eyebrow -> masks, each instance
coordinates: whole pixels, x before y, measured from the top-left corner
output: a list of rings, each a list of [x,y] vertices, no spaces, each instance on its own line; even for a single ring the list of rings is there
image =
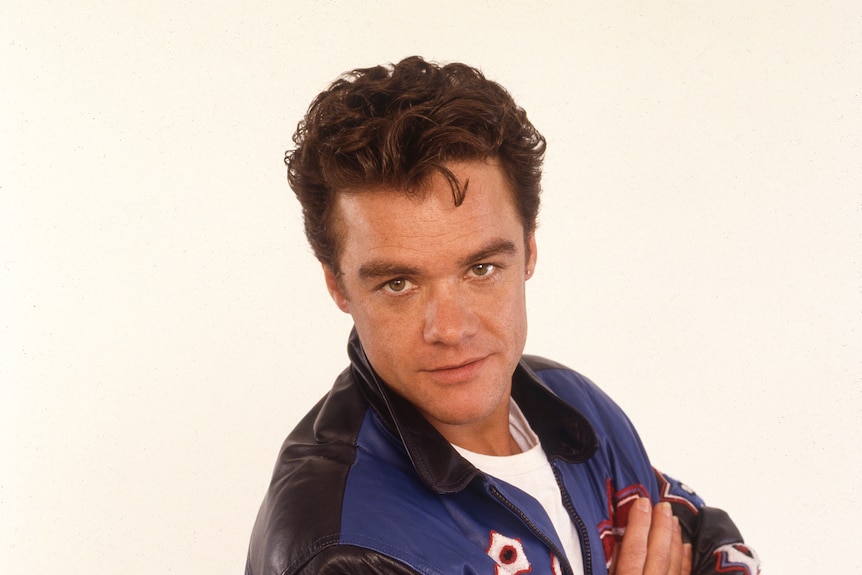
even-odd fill
[[[363,281],[385,277],[414,276],[420,275],[420,269],[412,266],[384,261],[372,261],[364,264],[359,268],[358,274]],[[460,263],[465,267],[498,255],[511,255],[517,253],[517,246],[509,240],[499,239],[493,240],[483,247],[463,258]]]
[[[514,243],[508,240],[499,239],[492,241],[484,247],[464,258],[461,263],[465,266],[480,262],[489,258],[500,255],[513,255],[517,253],[517,248]]]
[[[384,277],[415,276],[419,274],[419,269],[414,267],[391,263],[383,261],[374,261],[363,264],[359,269],[359,277],[364,280],[375,279]]]

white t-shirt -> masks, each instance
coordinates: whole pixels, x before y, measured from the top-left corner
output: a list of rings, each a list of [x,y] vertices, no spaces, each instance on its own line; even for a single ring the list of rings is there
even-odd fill
[[[461,455],[476,467],[485,473],[515,486],[534,497],[542,506],[550,518],[563,545],[566,557],[571,565],[574,573],[583,573],[583,561],[579,536],[562,502],[562,497],[552,469],[537,437],[514,401],[510,399],[509,424],[510,433],[523,453],[510,456],[493,456],[475,453],[454,445],[453,446]]]

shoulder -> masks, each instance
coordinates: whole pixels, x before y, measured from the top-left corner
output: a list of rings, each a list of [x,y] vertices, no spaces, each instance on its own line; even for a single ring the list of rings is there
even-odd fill
[[[614,451],[623,451],[630,453],[638,459],[645,459],[645,454],[638,433],[629,418],[618,404],[592,380],[580,373],[558,362],[546,358],[533,355],[525,355],[522,362],[535,374],[536,378],[559,398],[573,407],[584,416],[593,428],[603,448]]]
[[[344,373],[332,390],[310,411],[290,434],[281,448],[269,486],[258,513],[251,535],[247,572],[255,575],[291,573],[322,550],[339,541],[343,497],[348,476],[356,457],[355,438],[360,431],[368,406],[346,379]]]
[[[533,355],[523,355],[523,362],[535,375],[539,380],[559,397],[581,411],[592,420],[596,415],[605,414],[615,417],[624,417],[622,410],[603,390],[590,379],[584,375],[567,366],[544,357]]]
[[[595,395],[609,401],[610,399],[592,380],[575,370],[563,364],[547,358],[535,355],[524,355],[522,359],[524,364],[537,376],[540,381],[549,387],[555,392],[565,393],[570,390],[574,390],[581,394]]]

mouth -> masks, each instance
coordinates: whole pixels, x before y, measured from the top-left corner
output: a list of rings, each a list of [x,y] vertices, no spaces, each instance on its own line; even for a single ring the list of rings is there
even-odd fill
[[[481,370],[487,360],[487,356],[477,358],[469,359],[465,361],[424,370],[428,374],[434,379],[443,384],[453,384],[462,383],[475,378]]]

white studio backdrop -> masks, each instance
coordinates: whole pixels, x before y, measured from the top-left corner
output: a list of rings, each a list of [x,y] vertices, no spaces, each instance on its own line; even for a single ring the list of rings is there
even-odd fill
[[[341,72],[420,54],[432,60],[469,62],[508,88],[548,139],[537,274],[529,283],[530,352],[552,357],[585,373],[616,398],[637,425],[656,465],[694,486],[709,503],[727,509],[765,562],[765,574],[862,573],[855,543],[862,531],[862,464],[854,440],[860,431],[862,167],[862,7],[851,0],[836,2],[407,2],[7,2],[0,8],[0,448],[0,573],[242,573],[249,532],[282,439],[343,368],[349,320],[331,303],[302,233],[298,206],[286,184],[282,155],[309,101]]]

